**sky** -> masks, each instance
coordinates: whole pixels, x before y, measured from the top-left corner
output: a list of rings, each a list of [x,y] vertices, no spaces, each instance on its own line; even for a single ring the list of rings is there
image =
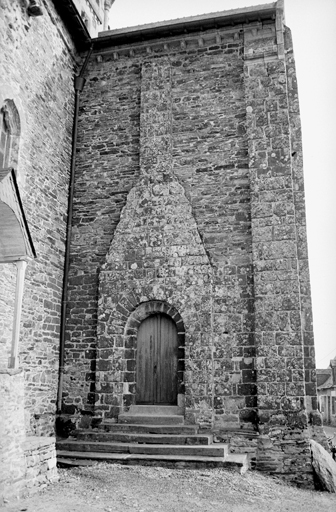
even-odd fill
[[[327,368],[331,359],[336,356],[336,171],[334,151],[336,142],[336,0],[285,0],[285,22],[292,32],[297,72],[302,128],[305,187],[309,259],[312,294],[316,358],[317,368]],[[110,29],[127,27],[160,21],[250,6],[272,2],[253,0],[116,0],[111,10]]]

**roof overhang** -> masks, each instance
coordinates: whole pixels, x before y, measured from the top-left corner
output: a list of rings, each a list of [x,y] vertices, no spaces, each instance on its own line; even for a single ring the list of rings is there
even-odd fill
[[[101,32],[98,37],[94,39],[94,44],[96,49],[114,45],[129,44],[161,38],[175,36],[212,29],[216,29],[238,25],[243,25],[255,22],[259,22],[274,21],[277,14],[278,2],[275,2],[256,6],[206,14],[184,18],[119,29]]]
[[[0,227],[0,263],[7,263],[35,258],[36,254],[28,226],[20,196],[14,170],[12,169],[0,169],[0,216],[1,220]]]
[[[80,14],[72,0],[53,0],[54,5],[64,24],[70,33],[76,46],[79,51],[86,49],[91,43],[91,38],[86,26],[81,17]]]

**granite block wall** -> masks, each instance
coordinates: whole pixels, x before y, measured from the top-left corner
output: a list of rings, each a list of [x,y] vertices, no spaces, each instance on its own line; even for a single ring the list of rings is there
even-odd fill
[[[307,334],[312,341],[311,310],[309,300],[309,284],[304,214],[301,142],[294,62],[287,29],[285,44],[277,47],[278,59],[258,59],[256,55],[262,47],[269,56],[273,48],[261,45],[262,35],[248,30],[245,36],[245,65],[246,123],[249,140],[249,157],[251,201],[252,238],[254,277],[256,366],[258,397],[258,424],[259,438],[256,468],[278,473],[283,477],[304,485],[311,479],[310,451],[308,441],[308,425],[312,409],[316,408],[316,391],[313,373],[305,372],[306,364],[313,366],[310,352],[309,362],[305,361],[304,346]]]
[[[294,205],[296,228],[296,236],[298,247],[297,255],[298,259],[298,266],[300,297],[300,309],[302,317],[303,348],[306,403],[308,411],[317,409],[316,398],[316,372],[311,293],[310,287],[306,225],[302,146],[300,114],[298,92],[293,46],[290,30],[286,28],[284,36],[285,40],[286,55],[286,59],[285,63],[286,67],[290,133],[291,141],[291,151],[293,175],[293,187]]]

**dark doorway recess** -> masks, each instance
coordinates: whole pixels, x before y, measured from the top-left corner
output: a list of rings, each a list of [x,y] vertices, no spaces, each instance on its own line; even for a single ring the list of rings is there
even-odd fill
[[[138,330],[137,343],[137,359],[136,404],[150,404],[173,405],[177,405],[177,394],[178,346],[178,341],[177,328],[175,323],[169,316],[162,314],[154,314],[143,320]]]

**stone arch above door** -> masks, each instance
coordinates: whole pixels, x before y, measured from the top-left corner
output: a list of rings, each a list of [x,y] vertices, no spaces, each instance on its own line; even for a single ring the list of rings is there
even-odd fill
[[[164,301],[158,300],[149,300],[151,301],[144,302],[138,305],[130,315],[126,324],[125,329],[125,334],[127,337],[129,331],[137,330],[141,322],[145,319],[153,314],[158,313],[163,313],[167,315],[173,319],[176,324],[179,334],[183,335],[183,342],[184,344],[185,327],[182,318],[177,309],[173,306]]]
[[[176,326],[178,347],[177,368],[177,405],[184,408],[184,397],[185,389],[184,382],[185,360],[185,327],[182,317],[176,308],[164,300],[151,300],[139,304],[131,311],[129,310],[126,318],[126,311],[124,306],[121,314],[119,327],[113,329],[114,334],[100,338],[101,343],[97,351],[97,381],[95,405],[95,411],[97,415],[101,415],[106,418],[115,417],[122,412],[128,410],[129,406],[136,403],[136,375],[137,353],[137,340],[138,330],[143,320],[157,314],[161,314],[170,318]],[[122,330],[119,330],[121,325],[123,324]]]

